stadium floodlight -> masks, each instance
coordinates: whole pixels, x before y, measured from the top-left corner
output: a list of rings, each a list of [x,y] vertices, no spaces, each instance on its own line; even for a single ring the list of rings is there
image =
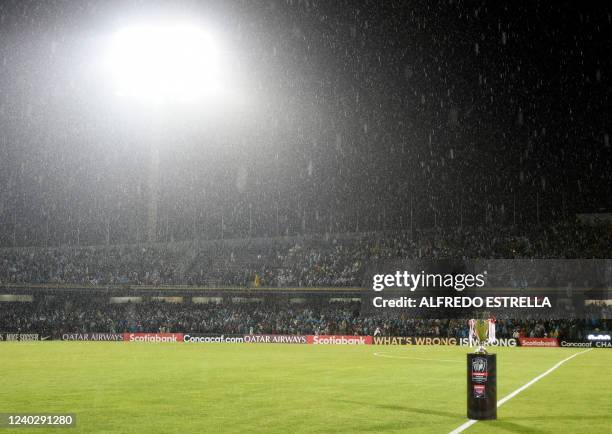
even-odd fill
[[[103,58],[105,73],[111,78],[114,94],[151,106],[155,115],[150,123],[151,145],[148,187],[149,195],[147,219],[147,238],[149,242],[157,242],[157,229],[159,190],[159,149],[157,144],[160,140],[160,131],[172,112],[167,103],[203,102],[214,101],[216,106],[220,97],[225,90],[221,84],[220,54],[210,34],[200,26],[179,20],[165,21],[155,20],[147,22],[138,22],[120,29],[113,34],[109,41],[108,50]],[[141,109],[148,117],[153,112]]]
[[[198,26],[180,23],[162,23],[127,27],[116,32],[112,38],[107,59],[108,67],[115,84],[115,91],[118,95],[136,98],[148,102],[187,101],[197,100],[212,94],[219,90],[219,76],[217,54],[211,36]]]

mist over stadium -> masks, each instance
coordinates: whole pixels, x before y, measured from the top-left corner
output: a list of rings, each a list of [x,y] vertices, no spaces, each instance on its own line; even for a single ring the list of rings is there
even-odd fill
[[[504,432],[608,432],[610,426],[612,306],[612,56],[612,8],[608,5],[548,2],[380,1],[56,1],[14,0],[0,3],[0,391],[0,428],[72,429],[77,432]],[[465,354],[497,356],[495,384],[481,380],[490,366],[468,363],[468,414],[466,419]],[[465,309],[448,301],[413,310],[422,299],[504,300],[484,309]],[[469,416],[473,399],[488,402],[497,413],[487,421]],[[476,338],[479,321],[488,321],[489,338]]]

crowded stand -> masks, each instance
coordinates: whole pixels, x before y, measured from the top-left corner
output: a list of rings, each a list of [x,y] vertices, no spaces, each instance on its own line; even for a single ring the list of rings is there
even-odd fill
[[[91,285],[166,285],[288,287],[344,287],[361,286],[360,277],[368,261],[384,259],[484,259],[505,258],[509,259],[532,258],[610,258],[612,253],[612,230],[606,225],[591,226],[575,222],[567,222],[545,227],[535,227],[527,231],[511,226],[440,228],[417,231],[413,234],[407,232],[329,235],[263,239],[258,240],[194,241],[190,242],[86,247],[68,246],[53,248],[8,248],[0,251],[0,283],[45,283]]]
[[[417,231],[413,234],[403,232],[346,234],[258,239],[226,240],[107,246],[5,249],[0,252],[0,283],[8,288],[32,285],[73,288],[69,294],[36,293],[29,302],[0,303],[0,331],[23,333],[34,332],[55,335],[68,332],[190,332],[212,334],[252,334],[424,336],[465,338],[468,332],[465,320],[408,318],[402,315],[391,317],[362,311],[359,301],[347,297],[343,300],[308,298],[291,301],[287,298],[246,299],[236,303],[232,297],[220,297],[213,302],[194,302],[188,297],[177,302],[160,301],[149,297],[138,297],[139,301],[114,302],[107,296],[87,292],[86,288],[154,287],[162,291],[164,287],[257,289],[262,288],[329,288],[359,288],[366,265],[371,261],[391,259],[444,259],[611,258],[612,232],[608,226],[565,222],[524,232],[510,226],[468,227]],[[610,306],[595,304],[588,306],[581,319],[532,319],[498,318],[499,337],[563,337],[580,340],[587,331],[612,328]]]
[[[0,330],[5,332],[59,335],[66,333],[178,332],[215,334],[350,335],[418,336],[466,338],[468,335],[467,321],[455,319],[416,319],[403,316],[393,317],[376,316],[363,313],[358,302],[317,302],[313,301],[297,303],[268,300],[233,303],[175,303],[154,300],[139,302],[112,303],[106,298],[79,295],[68,297],[41,297],[30,303],[0,303]],[[588,308],[588,315],[582,319],[497,319],[498,338],[545,337],[582,339],[587,331],[598,330],[609,330],[612,326],[612,308],[604,304],[595,304]]]

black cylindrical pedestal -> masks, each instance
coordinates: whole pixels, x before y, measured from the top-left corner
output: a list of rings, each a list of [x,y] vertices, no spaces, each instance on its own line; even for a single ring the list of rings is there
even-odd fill
[[[496,354],[475,354],[467,354],[467,415],[469,419],[484,420],[497,419],[497,387]]]

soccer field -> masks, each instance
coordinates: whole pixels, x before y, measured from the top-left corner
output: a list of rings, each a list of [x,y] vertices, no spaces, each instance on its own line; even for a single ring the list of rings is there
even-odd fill
[[[360,432],[425,432],[448,433],[466,422],[466,348],[438,346],[347,346],[256,344],[165,344],[98,342],[5,342],[0,345],[0,412],[55,413],[76,413],[77,426],[69,432],[313,432],[349,433]],[[603,433],[612,430],[612,350],[596,349],[574,357],[500,407],[497,421],[480,421],[464,432]],[[502,398],[581,349],[523,348],[501,348],[494,350],[498,355],[498,399]],[[36,428],[31,432],[42,433],[46,429]]]

